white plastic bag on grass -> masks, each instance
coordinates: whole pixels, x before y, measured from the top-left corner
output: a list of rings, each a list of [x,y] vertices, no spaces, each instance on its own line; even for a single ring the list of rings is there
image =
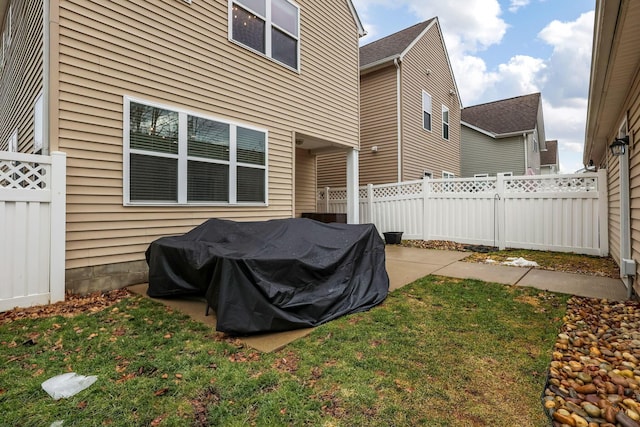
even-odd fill
[[[61,398],[68,398],[89,387],[97,380],[97,376],[83,376],[72,372],[55,376],[42,383],[42,387],[53,399],[57,400]]]
[[[525,267],[538,267],[539,265],[534,261],[530,261],[525,259],[521,257],[509,257],[506,262],[501,263],[504,265],[512,266]]]

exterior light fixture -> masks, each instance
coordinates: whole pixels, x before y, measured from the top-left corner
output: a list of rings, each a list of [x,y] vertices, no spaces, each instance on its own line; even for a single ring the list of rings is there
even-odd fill
[[[617,138],[613,141],[609,147],[613,156],[622,156],[625,154],[626,150],[626,146],[628,146],[629,142],[629,137],[628,135],[622,138]]]

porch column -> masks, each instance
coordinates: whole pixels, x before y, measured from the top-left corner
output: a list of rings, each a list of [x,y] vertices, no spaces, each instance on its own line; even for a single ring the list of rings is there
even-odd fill
[[[358,158],[359,153],[357,149],[350,149],[347,154],[347,224],[359,224],[359,156]]]

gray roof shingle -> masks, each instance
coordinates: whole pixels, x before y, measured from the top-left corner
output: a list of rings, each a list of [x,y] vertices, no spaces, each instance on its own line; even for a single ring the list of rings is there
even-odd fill
[[[522,131],[530,131],[536,127],[541,94],[539,93],[530,94],[464,108],[461,113],[461,121],[496,135],[507,134]]]
[[[558,154],[557,150],[558,140],[551,140],[546,142],[546,151],[540,151],[540,162],[541,166],[546,165],[556,165],[558,158]]]
[[[360,49],[360,66],[361,68],[387,58],[391,58],[399,56],[436,18],[433,18],[415,25],[363,46]]]

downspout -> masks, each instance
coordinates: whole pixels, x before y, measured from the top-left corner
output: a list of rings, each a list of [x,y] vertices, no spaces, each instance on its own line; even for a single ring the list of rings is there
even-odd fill
[[[398,170],[397,182],[402,182],[402,149],[401,106],[401,75],[400,66],[398,58],[394,58],[394,64],[396,68],[397,101],[397,149],[398,153],[397,158],[397,165],[398,163],[397,172]]]
[[[523,132],[524,152],[524,175],[527,175],[528,171],[528,153],[527,134]]]
[[[629,178],[629,151],[627,147],[624,154],[619,157],[620,198],[620,269],[621,277],[627,288],[627,299],[631,299],[633,292],[633,275],[635,274],[635,264],[631,259],[631,248],[630,205]],[[633,268],[629,267],[633,264]],[[634,270],[633,272],[628,270]]]
[[[50,0],[43,0],[43,46],[42,57],[43,101],[43,111],[42,126],[43,130],[42,135],[43,139],[42,143],[42,155],[49,155],[50,151],[50,119],[49,115],[50,109]]]

